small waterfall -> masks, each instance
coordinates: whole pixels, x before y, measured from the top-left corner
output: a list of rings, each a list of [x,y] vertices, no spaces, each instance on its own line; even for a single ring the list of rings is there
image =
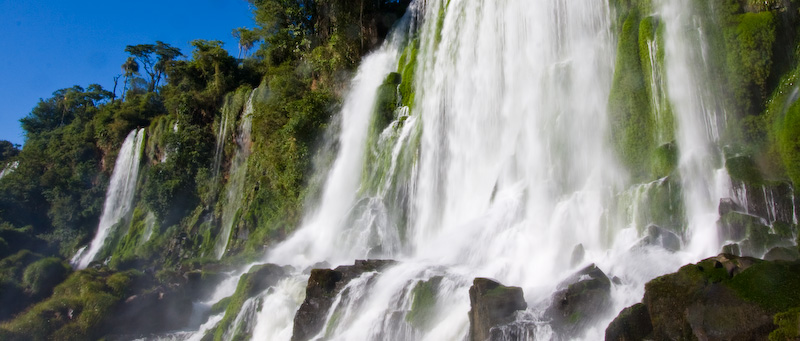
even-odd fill
[[[379,50],[364,58],[352,82],[341,112],[342,118],[338,155],[328,174],[319,207],[310,208],[298,232],[271,252],[268,258],[270,262],[307,266],[321,260],[346,261],[357,256],[364,257],[364,254],[354,255],[352,245],[341,244],[348,241],[341,237],[346,217],[356,201],[361,179],[369,125],[377,100],[377,91],[388,74],[396,67],[400,48],[404,38],[396,29],[393,36]],[[343,252],[338,256],[336,250]]]
[[[107,238],[111,235],[113,227],[120,222],[125,220],[132,210],[142,151],[142,145],[146,131],[142,128],[130,132],[124,141],[118,155],[106,195],[104,206],[96,234],[89,246],[81,249],[72,260],[72,265],[78,269],[84,269],[93,261],[104,246]]]
[[[251,151],[251,134],[253,107],[253,98],[257,90],[252,91],[243,110],[237,138],[237,149],[229,169],[229,177],[226,189],[223,210],[220,223],[221,225],[220,233],[217,238],[214,250],[216,258],[219,259],[224,255],[230,238],[230,234],[237,217],[237,212],[240,206],[244,191],[243,192],[247,171],[247,164]]]
[[[722,167],[718,161],[721,154],[716,144],[719,138],[719,106],[708,80],[708,63],[705,51],[705,39],[700,24],[700,19],[695,17],[691,0],[663,1],[661,12],[666,25],[665,42],[665,63],[668,93],[676,118],[678,128],[676,132],[677,142],[680,152],[678,166],[681,175],[688,225],[686,238],[690,241],[689,247],[695,255],[711,255],[719,250],[720,242],[717,238],[715,222],[718,218],[717,206],[721,197],[728,197],[727,188],[716,188],[717,176],[727,177],[727,173],[716,172]]]
[[[6,164],[2,170],[0,172],[0,179],[16,170],[19,165],[19,161],[14,161]]]

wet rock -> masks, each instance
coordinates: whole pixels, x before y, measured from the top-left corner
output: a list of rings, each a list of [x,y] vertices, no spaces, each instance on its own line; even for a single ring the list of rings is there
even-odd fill
[[[626,308],[610,323],[605,332],[605,340],[610,341],[625,341],[642,340],[652,333],[652,324],[646,306],[640,302],[630,307]]]
[[[559,290],[554,294],[552,303],[545,312],[544,316],[550,319],[553,330],[564,338],[572,338],[580,336],[586,327],[592,324],[607,311],[609,307],[611,282],[604,272],[592,264],[571,276],[558,286]]]
[[[493,280],[485,278],[475,278],[469,292],[471,307],[469,314],[470,327],[469,340],[474,341],[492,339],[492,329],[498,327],[509,324],[515,320],[515,311],[527,309],[527,304],[524,299],[522,289],[518,287],[507,287]]]
[[[585,252],[584,248],[582,244],[577,244],[574,248],[572,254],[570,263],[571,267],[574,267],[578,265],[583,262],[585,256]]]
[[[741,252],[740,249],[739,244],[735,243],[725,245],[722,249],[722,253],[730,254],[736,256],[741,256]]]
[[[763,258],[764,260],[773,261],[777,260],[790,261],[797,261],[800,257],[800,253],[796,248],[782,247],[775,247],[766,253]]]
[[[397,262],[390,260],[357,260],[353,266],[340,266],[334,269],[312,269],[306,290],[306,298],[295,315],[293,329],[292,341],[302,341],[309,340],[320,332],[335,298],[349,282],[367,272],[379,271]]]
[[[718,212],[720,216],[722,216],[730,212],[742,212],[742,208],[737,204],[730,198],[721,198],[718,207]]]
[[[680,238],[675,233],[655,225],[650,224],[647,228],[647,234],[643,240],[643,244],[660,246],[669,251],[676,251],[680,250],[681,244]]]
[[[625,310],[606,329],[607,340],[639,340],[643,339],[666,340],[765,340],[776,327],[773,323],[775,314],[793,308],[800,300],[800,293],[796,289],[800,284],[800,263],[762,261],[754,258],[733,256],[729,254],[722,254],[697,263],[684,266],[678,272],[657,278],[647,283],[643,302]],[[646,333],[649,321],[652,327],[652,333]]]

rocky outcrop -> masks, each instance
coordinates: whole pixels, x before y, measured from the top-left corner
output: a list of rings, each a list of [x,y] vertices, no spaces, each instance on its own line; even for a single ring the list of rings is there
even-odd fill
[[[650,224],[646,230],[647,235],[643,238],[642,243],[648,245],[660,246],[665,249],[671,251],[678,251],[681,247],[681,240],[676,234],[666,229]]]
[[[527,309],[527,304],[524,299],[522,289],[518,287],[507,287],[493,280],[485,278],[475,278],[472,285],[469,290],[471,309],[469,313],[470,328],[469,335],[469,340],[474,341],[493,340],[498,338],[492,336],[496,334],[496,327],[506,325],[514,321],[516,311]]]
[[[738,257],[727,254],[722,254],[697,263],[684,266],[678,272],[657,278],[646,284],[643,302],[624,310],[606,329],[606,340],[641,340],[645,339],[666,340],[686,340],[690,339],[711,340],[765,340],[776,327],[773,323],[776,314],[790,310],[800,305],[800,262],[772,262],[746,257]]]
[[[652,333],[652,324],[646,307],[643,303],[639,303],[624,309],[619,315],[608,327],[605,332],[605,340],[611,340],[627,341],[638,340],[642,340]]]
[[[396,263],[391,260],[357,260],[353,266],[340,266],[334,269],[312,269],[306,290],[306,297],[296,314],[294,320],[292,341],[303,341],[311,339],[321,331],[329,310],[335,298],[350,281],[368,272],[379,271]]]
[[[580,336],[586,327],[592,324],[607,311],[610,300],[610,292],[611,282],[602,270],[592,264],[574,274],[558,285],[558,291],[554,294],[551,305],[545,310],[544,317],[551,319],[551,326],[557,334],[567,339]]]

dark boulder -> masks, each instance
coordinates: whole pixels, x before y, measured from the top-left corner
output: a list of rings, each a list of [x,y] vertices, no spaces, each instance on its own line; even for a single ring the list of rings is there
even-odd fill
[[[546,309],[544,316],[550,319],[553,330],[564,338],[572,338],[580,336],[586,327],[594,323],[607,312],[609,307],[611,282],[604,272],[592,264],[581,270],[559,284],[558,291],[554,294],[551,305]]]
[[[668,230],[655,225],[649,225],[646,230],[647,234],[642,241],[645,245],[651,245],[660,246],[665,249],[671,251],[678,251],[681,247],[681,240],[676,234]]]
[[[728,254],[722,254],[697,263],[684,266],[678,272],[656,278],[646,284],[643,302],[625,310],[608,327],[606,334],[608,340],[639,340],[643,339],[666,340],[765,340],[776,327],[773,323],[777,314],[800,306],[800,263],[780,261],[772,262],[746,257],[738,257]],[[645,332],[652,327],[652,333]],[[647,316],[642,315],[646,310]]]
[[[472,285],[469,290],[471,309],[469,312],[470,330],[469,335],[469,341],[480,341],[492,339],[492,329],[498,327],[514,322],[516,311],[527,309],[527,304],[524,299],[522,289],[518,287],[507,287],[493,280],[485,278],[475,278]]]
[[[774,247],[763,256],[764,260],[772,261],[776,260],[791,261],[795,261],[800,259],[800,253],[796,248],[782,247]]]
[[[294,318],[292,341],[302,341],[309,340],[321,331],[325,322],[326,318],[335,298],[350,281],[368,272],[379,271],[397,262],[390,260],[357,260],[353,266],[340,266],[334,269],[312,269],[309,278],[306,290],[306,296]]]
[[[652,333],[652,324],[646,306],[640,302],[630,307],[624,309],[609,325],[605,332],[605,340],[610,341],[627,341],[642,340]]]

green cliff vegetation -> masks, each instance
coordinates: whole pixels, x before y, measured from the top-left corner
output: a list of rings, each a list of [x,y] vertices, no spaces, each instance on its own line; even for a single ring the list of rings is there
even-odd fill
[[[113,331],[104,318],[132,294],[145,292],[161,285],[189,285],[180,275],[202,268],[222,269],[262,254],[265,247],[285,237],[298,225],[302,205],[315,189],[310,184],[312,156],[362,55],[379,45],[395,21],[403,15],[409,1],[362,1],[358,6],[343,0],[251,0],[256,27],[233,29],[233,35],[239,39],[239,58],[230,55],[220,41],[195,40],[190,55],[162,42],[130,45],[124,49],[131,56],[123,62],[112,92],[94,84],[87,87],[76,86],[54,92],[52,98],[44,99],[20,122],[27,138],[24,147],[0,142],[0,162],[4,168],[18,161],[17,166],[0,180],[0,300],[0,339],[95,339]],[[65,262],[92,239],[98,224],[108,184],[120,146],[129,132],[140,127],[147,130],[133,209],[118,223],[91,268],[73,272]],[[229,167],[237,146],[238,129],[246,103],[253,89],[258,89],[253,101],[251,142],[243,198],[236,213],[225,257],[219,263],[213,256],[215,243],[219,236]],[[145,281],[131,282],[142,275],[131,269],[150,269]]]

